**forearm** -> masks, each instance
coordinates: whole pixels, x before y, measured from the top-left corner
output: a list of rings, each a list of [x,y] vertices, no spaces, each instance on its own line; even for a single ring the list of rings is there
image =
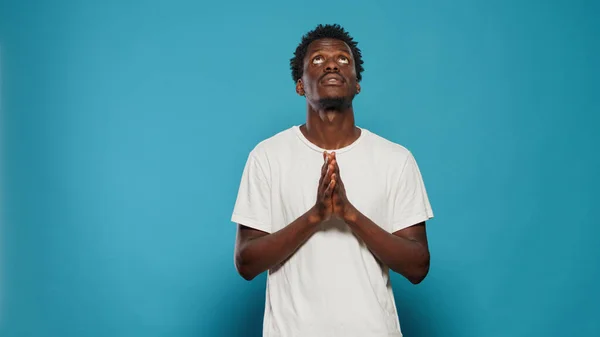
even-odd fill
[[[416,284],[422,281],[428,273],[430,256],[429,251],[427,246],[417,241],[395,235],[386,231],[371,220],[359,211],[355,211],[352,219],[346,221],[352,230],[366,245],[375,256],[377,258],[391,269],[407,278],[411,282]]]
[[[291,223],[280,230],[276,232],[249,240],[242,245],[236,255],[236,266],[241,275],[249,281],[261,273],[280,264],[288,258],[313,234],[317,231],[319,221],[313,217],[313,213],[311,209]]]

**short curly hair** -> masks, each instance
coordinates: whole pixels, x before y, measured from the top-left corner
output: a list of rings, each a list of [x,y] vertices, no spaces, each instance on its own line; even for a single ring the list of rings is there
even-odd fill
[[[304,35],[300,43],[295,50],[294,57],[290,59],[290,66],[294,82],[297,82],[303,75],[304,60],[308,47],[313,41],[324,38],[328,38],[340,40],[346,43],[350,47],[355,63],[357,77],[357,81],[360,82],[362,78],[362,72],[364,71],[361,50],[357,47],[357,43],[339,24],[325,25],[320,24],[313,30]]]

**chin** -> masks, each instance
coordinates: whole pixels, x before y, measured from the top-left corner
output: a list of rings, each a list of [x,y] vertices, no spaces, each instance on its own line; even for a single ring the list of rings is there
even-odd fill
[[[324,97],[318,100],[321,109],[328,110],[340,110],[347,105],[351,100],[348,99],[348,97],[340,96],[333,96],[329,97]]]

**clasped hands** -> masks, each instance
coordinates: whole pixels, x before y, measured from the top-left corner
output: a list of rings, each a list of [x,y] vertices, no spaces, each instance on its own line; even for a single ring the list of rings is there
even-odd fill
[[[323,152],[324,163],[321,169],[321,174],[318,187],[316,203],[312,210],[312,219],[316,222],[320,222],[328,220],[333,217],[338,218],[347,222],[351,221],[355,221],[358,212],[348,200],[343,182],[340,176],[340,171],[335,152],[329,153]]]

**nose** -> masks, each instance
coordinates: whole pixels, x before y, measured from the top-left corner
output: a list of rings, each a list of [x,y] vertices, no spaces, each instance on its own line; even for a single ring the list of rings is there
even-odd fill
[[[326,71],[324,72],[339,72],[339,71],[338,65],[333,58],[329,58],[326,62],[324,70]]]

